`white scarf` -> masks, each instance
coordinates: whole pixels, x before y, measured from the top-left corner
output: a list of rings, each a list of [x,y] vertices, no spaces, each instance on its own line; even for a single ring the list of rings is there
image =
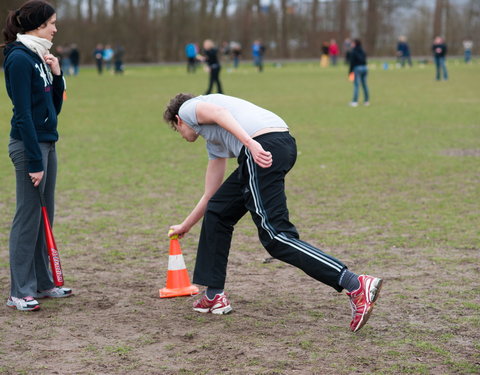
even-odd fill
[[[17,34],[17,38],[16,40],[20,42],[39,56],[44,63],[45,61],[44,56],[49,53],[49,49],[52,47],[53,43],[46,39],[27,34]]]

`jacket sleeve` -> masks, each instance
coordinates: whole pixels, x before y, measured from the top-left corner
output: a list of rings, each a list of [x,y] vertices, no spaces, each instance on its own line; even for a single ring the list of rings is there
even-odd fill
[[[21,56],[18,56],[9,62],[8,72],[11,90],[11,97],[14,107],[14,117],[12,121],[19,130],[25,149],[26,154],[28,161],[28,172],[38,172],[43,171],[42,155],[33,121],[32,112],[31,90],[33,69],[29,61]]]
[[[350,59],[349,74],[353,72],[355,65],[356,61],[356,52],[352,49],[350,53]]]
[[[53,84],[52,82],[53,90],[53,101],[57,115],[61,112],[61,110],[63,102],[63,95],[65,88],[65,84],[63,75],[53,75]]]

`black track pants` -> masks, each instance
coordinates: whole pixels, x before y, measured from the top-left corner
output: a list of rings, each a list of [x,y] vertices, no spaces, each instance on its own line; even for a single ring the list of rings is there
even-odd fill
[[[209,84],[209,85],[206,92],[205,91],[205,95],[207,95],[211,93],[213,88],[213,85],[216,84],[218,93],[223,93],[221,84],[220,79],[220,74],[221,66],[217,65],[210,67]]]
[[[258,233],[261,243],[273,257],[297,267],[312,277],[334,288],[338,291],[343,290],[338,284],[339,277],[345,266],[342,262],[301,240],[294,225],[290,222],[285,193],[285,176],[295,163],[297,153],[295,139],[287,132],[266,133],[255,138],[266,151],[272,152],[273,162],[271,167],[265,169],[256,165],[249,151],[243,147],[238,158],[239,166],[225,181],[209,202],[203,220],[193,279],[194,283],[216,288],[224,288],[229,253],[234,226],[249,210],[258,229]]]

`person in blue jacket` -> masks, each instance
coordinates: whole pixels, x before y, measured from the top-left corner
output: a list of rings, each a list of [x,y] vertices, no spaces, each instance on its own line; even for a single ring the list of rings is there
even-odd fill
[[[10,252],[11,291],[6,306],[27,312],[37,310],[41,307],[36,299],[50,297],[69,297],[72,293],[72,289],[55,287],[51,275],[42,226],[41,207],[38,192],[39,188],[44,194],[50,222],[54,220],[54,197],[57,169],[57,159],[55,145],[58,139],[57,124],[57,117],[61,110],[65,85],[58,59],[49,52],[56,30],[56,14],[54,8],[48,3],[42,0],[33,0],[25,3],[17,10],[9,12],[3,32],[4,40],[4,66],[6,88],[13,105],[13,114],[8,149],[16,174],[16,210],[11,229],[9,242]]]
[[[409,66],[412,67],[412,63],[411,58],[410,49],[405,36],[400,36],[398,40],[397,47],[397,60],[400,64],[402,68],[405,66],[405,63],[408,63]]]
[[[265,53],[266,49],[264,45],[262,44],[260,40],[255,40],[252,46],[252,54],[254,62],[254,64],[257,68],[259,73],[263,71],[263,57]]]
[[[197,61],[198,50],[196,45],[192,42],[193,43],[188,43],[185,47],[185,54],[187,58],[187,72],[190,73],[195,73],[196,69]]]
[[[355,107],[359,106],[358,105],[359,89],[360,85],[362,86],[364,95],[364,105],[367,106],[369,105],[369,91],[367,81],[368,72],[367,59],[367,55],[363,49],[361,41],[359,39],[355,39],[352,43],[352,48],[350,52],[350,65],[349,74],[354,74],[354,89],[352,103],[351,101],[350,106]]]

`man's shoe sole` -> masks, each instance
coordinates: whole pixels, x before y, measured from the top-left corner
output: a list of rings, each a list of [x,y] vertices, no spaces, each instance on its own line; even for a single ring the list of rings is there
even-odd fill
[[[209,308],[193,308],[194,311],[201,313],[206,313],[210,312],[213,314],[218,315],[227,314],[231,312],[233,310],[231,306],[226,306],[226,307],[214,309],[212,310]]]
[[[201,313],[208,313],[210,310],[210,308],[193,308],[194,311]]]
[[[212,314],[220,315],[224,314],[228,314],[233,310],[231,306],[227,306],[225,307],[212,310],[211,311]]]

